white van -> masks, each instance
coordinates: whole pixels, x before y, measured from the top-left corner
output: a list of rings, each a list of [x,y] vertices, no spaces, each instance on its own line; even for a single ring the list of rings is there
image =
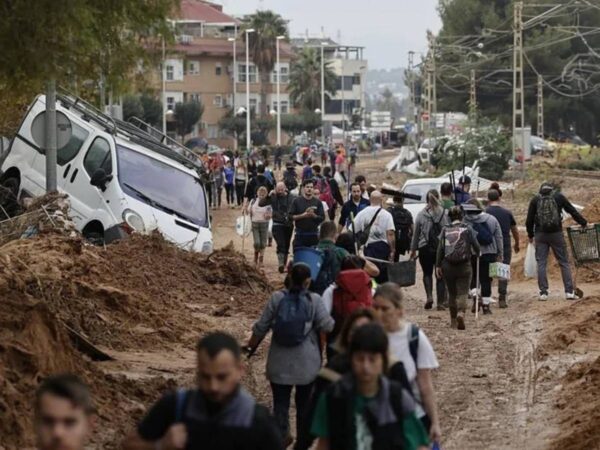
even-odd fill
[[[168,239],[184,249],[209,253],[213,250],[212,236],[205,189],[200,178],[203,169],[195,155],[183,147],[174,150],[166,145],[167,137],[153,129],[143,130],[133,124],[115,120],[78,98],[68,95],[57,95],[56,110],[63,113],[71,120],[72,134],[68,143],[57,151],[58,190],[68,194],[71,207],[70,215],[83,235],[89,239],[108,243],[132,231],[147,233],[158,230]],[[34,141],[31,130],[33,120],[45,110],[45,96],[39,95],[31,105],[0,166],[0,186],[5,190],[0,196],[0,204],[9,207],[11,198],[21,201],[26,197],[45,195],[45,153]]]

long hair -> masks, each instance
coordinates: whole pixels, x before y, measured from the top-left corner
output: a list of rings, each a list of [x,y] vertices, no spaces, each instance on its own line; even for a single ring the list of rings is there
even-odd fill
[[[441,209],[440,196],[439,192],[435,189],[431,189],[433,190],[428,191],[426,195],[427,204],[429,209],[433,211],[437,211]]]

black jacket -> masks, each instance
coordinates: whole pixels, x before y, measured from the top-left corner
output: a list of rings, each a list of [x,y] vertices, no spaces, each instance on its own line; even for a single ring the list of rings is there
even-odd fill
[[[582,216],[562,193],[557,192],[553,195],[561,214],[563,210],[570,214],[575,221],[580,225],[585,227],[587,223],[586,219]],[[527,233],[529,238],[533,238],[535,234],[537,210],[539,195],[537,195],[530,201],[526,222]],[[540,190],[540,195],[549,193],[553,188],[544,186]],[[547,230],[548,233],[562,231],[562,225],[553,230]]]
[[[256,198],[256,193],[259,187],[264,186],[266,187],[269,194],[273,189],[273,185],[265,175],[259,174],[250,180],[247,184],[246,188],[245,197],[250,200]]]
[[[295,197],[291,194],[287,193],[284,195],[280,196],[275,193],[271,194],[271,204],[273,211],[273,224],[282,224],[288,226],[293,226],[293,223],[289,214],[289,210],[293,201]]]

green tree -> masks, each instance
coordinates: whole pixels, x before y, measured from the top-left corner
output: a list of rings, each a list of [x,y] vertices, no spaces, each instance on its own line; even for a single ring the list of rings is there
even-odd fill
[[[281,128],[285,131],[292,137],[302,134],[305,131],[310,134],[322,126],[321,115],[308,110],[304,110],[299,114],[286,114],[281,116]]]
[[[244,20],[244,29],[254,29],[254,33],[244,34],[249,37],[249,46],[251,50],[252,59],[259,72],[260,80],[260,115],[264,118],[268,116],[267,92],[267,88],[270,82],[270,75],[274,68],[276,63],[276,45],[277,37],[287,35],[287,28],[285,20],[279,15],[269,10],[260,11],[248,16]]]
[[[149,94],[145,93],[140,96],[140,100],[143,110],[143,120],[147,123],[156,127],[162,126],[162,121],[163,109],[161,101],[155,97]]]
[[[144,109],[139,96],[130,94],[123,97],[122,103],[123,107],[123,119],[126,121],[133,117],[142,118],[144,117]]]
[[[174,117],[177,133],[181,138],[183,143],[186,135],[192,132],[194,126],[200,121],[204,111],[204,107],[199,101],[190,101],[192,102],[181,103],[181,102],[175,104]]]
[[[377,102],[377,109],[380,111],[387,111],[391,113],[392,117],[397,118],[402,114],[402,108],[400,103],[393,93],[390,89],[386,87],[381,93],[379,98]]]
[[[302,49],[295,57],[291,63],[288,89],[292,103],[304,110],[313,111],[318,108],[321,108],[321,62],[320,51],[315,48],[307,48]],[[329,64],[328,61],[325,65],[325,94],[331,98],[336,94],[336,76]]]

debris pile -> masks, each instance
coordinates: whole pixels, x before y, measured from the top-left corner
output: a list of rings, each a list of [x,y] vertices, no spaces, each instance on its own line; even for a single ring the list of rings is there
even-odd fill
[[[257,316],[270,292],[270,286],[240,255],[228,247],[209,256],[186,252],[167,242],[158,233],[148,237],[137,235],[104,248],[93,246],[66,231],[38,227],[39,234],[27,239],[17,239],[0,246],[0,390],[0,447],[21,448],[32,445],[31,422],[33,393],[40,380],[51,373],[68,371],[77,373],[91,383],[99,401],[100,426],[103,430],[100,448],[112,448],[117,435],[129,428],[142,412],[142,405],[147,404],[170,385],[162,378],[132,381],[123,377],[103,373],[91,360],[111,350],[165,349],[178,343],[192,348],[198,336],[211,327],[194,317],[194,311],[218,317],[240,313]]]

